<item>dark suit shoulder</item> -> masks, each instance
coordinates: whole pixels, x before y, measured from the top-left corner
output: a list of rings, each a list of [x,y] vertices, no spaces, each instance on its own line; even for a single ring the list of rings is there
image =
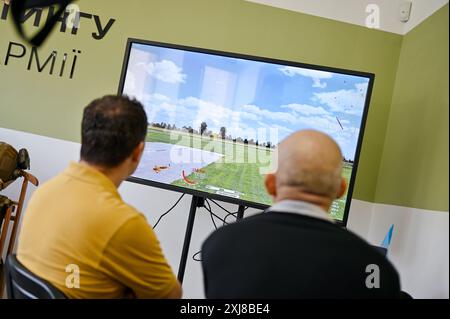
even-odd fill
[[[341,226],[330,221],[293,213],[273,212],[265,212],[247,218],[243,220],[222,228],[213,233],[204,243],[202,252],[204,256],[213,255],[220,252],[222,257],[235,255],[232,247],[240,247],[241,250],[246,249],[250,250],[257,245],[266,247],[266,251],[288,249],[293,247],[304,252],[303,256],[320,252],[330,254],[327,258],[336,259],[343,263],[347,262],[364,261],[382,265],[390,273],[398,277],[395,267],[378,251],[364,239]],[[297,250],[294,254],[301,254]]]
[[[206,247],[220,239],[224,244],[229,240],[243,239],[260,235],[264,236],[265,231],[269,229],[273,229],[277,231],[281,231],[289,229],[294,229],[298,232],[299,236],[305,235],[310,236],[320,236],[324,234],[328,236],[337,236],[352,241],[358,241],[363,244],[368,245],[362,238],[340,226],[330,221],[323,220],[316,218],[293,213],[273,212],[262,212],[262,213],[249,217],[228,226],[221,228],[208,237],[204,244]]]

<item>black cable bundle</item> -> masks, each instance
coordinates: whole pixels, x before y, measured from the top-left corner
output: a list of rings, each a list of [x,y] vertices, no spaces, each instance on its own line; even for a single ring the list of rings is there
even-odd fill
[[[184,198],[185,194],[183,194],[177,201],[167,212],[160,216],[158,220],[153,227],[153,229],[157,229],[156,228],[163,218],[166,216],[176,208],[176,207],[181,201]]]
[[[215,201],[206,199],[203,207],[210,215],[213,225],[217,231],[218,227],[216,223],[215,218],[219,220],[223,223],[223,227],[230,224],[226,220],[231,216],[237,217],[238,212],[231,212]],[[186,194],[183,194],[169,210],[160,216],[158,220],[153,227],[154,230],[158,226],[162,219],[174,210],[182,200]],[[213,212],[211,206],[210,201],[227,213],[226,218],[222,218]],[[194,261],[200,262],[203,261],[199,258],[196,258],[201,254],[201,250],[192,256]],[[245,210],[246,211],[249,207],[246,207]]]

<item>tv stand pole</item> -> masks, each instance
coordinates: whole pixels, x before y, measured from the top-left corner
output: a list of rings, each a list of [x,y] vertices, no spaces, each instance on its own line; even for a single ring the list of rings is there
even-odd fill
[[[205,198],[196,196],[193,196],[191,204],[185,236],[183,247],[182,254],[179,267],[178,276],[179,283],[183,283],[185,272],[188,257],[192,234],[197,208],[204,207],[205,202]]]
[[[240,205],[238,210],[237,217],[236,216],[237,221],[242,220],[244,217],[244,215],[246,207],[241,205]]]

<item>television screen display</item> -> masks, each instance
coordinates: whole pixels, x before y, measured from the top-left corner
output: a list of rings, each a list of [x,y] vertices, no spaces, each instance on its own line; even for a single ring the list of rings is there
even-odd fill
[[[140,165],[131,180],[139,183],[254,207],[262,208],[272,204],[272,199],[265,191],[264,176],[277,168],[277,145],[286,137],[296,131],[304,129],[314,129],[327,133],[339,143],[343,153],[344,174],[350,185],[348,194],[333,204],[331,214],[336,220],[345,221],[348,212],[368,105],[374,78],[371,74],[296,63],[138,40],[129,40],[119,92],[135,98],[145,106],[149,122],[147,145]]]

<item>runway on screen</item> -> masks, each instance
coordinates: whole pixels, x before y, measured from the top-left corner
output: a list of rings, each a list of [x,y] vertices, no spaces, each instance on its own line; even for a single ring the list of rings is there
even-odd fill
[[[163,143],[147,142],[145,150],[140,165],[133,175],[135,177],[162,183],[170,184],[183,178],[183,170],[188,177],[194,170],[201,169],[221,159],[224,156],[221,154],[183,146]]]

